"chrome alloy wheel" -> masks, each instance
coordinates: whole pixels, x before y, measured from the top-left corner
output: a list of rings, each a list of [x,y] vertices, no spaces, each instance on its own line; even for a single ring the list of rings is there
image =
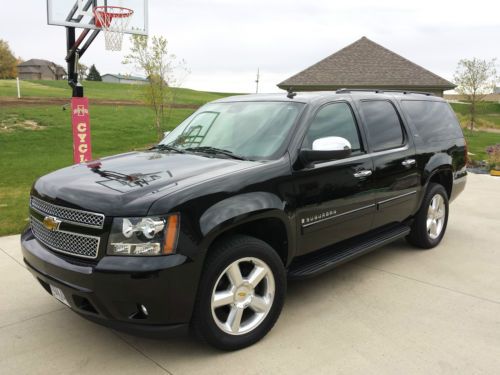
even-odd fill
[[[433,196],[430,202],[428,209],[426,224],[427,232],[430,238],[434,240],[434,239],[438,238],[442,231],[444,226],[446,211],[446,205],[443,198],[439,193]]]
[[[262,260],[252,257],[246,257],[238,260],[230,264],[219,276],[212,292],[211,307],[213,319],[219,328],[227,334],[240,335],[250,332],[263,322],[272,307],[275,293],[275,281],[272,271]]]

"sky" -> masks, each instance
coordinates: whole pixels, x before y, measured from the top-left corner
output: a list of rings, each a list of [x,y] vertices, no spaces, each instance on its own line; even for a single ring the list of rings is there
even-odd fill
[[[364,36],[451,81],[459,59],[476,57],[489,60],[500,57],[500,0],[455,1],[353,0],[348,1],[326,0],[204,0],[149,0],[149,34],[167,37],[170,52],[185,60],[190,71],[181,86],[201,90],[240,93],[255,92],[256,71],[260,69],[260,92],[279,92],[278,83]],[[64,65],[65,47],[65,31],[63,27],[47,25],[45,0],[14,0],[8,4],[9,11],[0,10],[0,39],[7,40],[14,53],[23,59],[42,58]],[[140,71],[121,63],[130,43],[127,36],[121,52],[105,51],[103,36],[100,34],[80,61],[87,65],[95,64],[101,74],[116,73],[141,75]],[[7,0],[0,0],[5,10]]]

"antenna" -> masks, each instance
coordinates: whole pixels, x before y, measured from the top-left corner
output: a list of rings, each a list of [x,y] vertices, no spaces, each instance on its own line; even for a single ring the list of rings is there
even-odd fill
[[[257,71],[256,80],[255,79],[256,85],[256,93],[260,92],[259,91],[259,87],[260,75],[260,70],[258,67]]]

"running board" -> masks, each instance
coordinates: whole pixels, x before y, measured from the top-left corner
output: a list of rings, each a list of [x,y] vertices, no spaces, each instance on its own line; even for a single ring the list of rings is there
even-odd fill
[[[402,224],[398,224],[385,229],[360,236],[340,243],[328,248],[306,255],[300,257],[293,261],[288,270],[288,279],[297,279],[311,277],[330,270],[335,267],[348,261],[370,252],[375,249],[405,236],[409,234],[410,230],[408,226]]]

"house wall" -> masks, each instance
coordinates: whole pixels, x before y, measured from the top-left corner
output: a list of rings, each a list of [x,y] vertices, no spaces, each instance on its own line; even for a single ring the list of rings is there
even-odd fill
[[[349,89],[378,89],[382,91],[385,90],[411,91],[428,92],[436,96],[443,97],[443,91],[444,90],[430,87],[393,87],[379,87],[371,85],[368,85],[363,87],[357,86],[344,86],[340,87],[332,86],[293,86],[292,90],[297,92],[304,91],[335,91],[342,88]],[[283,89],[287,89],[288,88],[281,86],[277,86]]]
[[[40,80],[41,78],[41,77],[40,73],[34,73],[24,72],[19,71],[18,74],[20,80]]]
[[[31,80],[57,80],[55,73],[49,67],[45,66],[26,66],[24,67],[18,67],[18,72],[20,79]],[[25,68],[28,72],[23,71]],[[36,72],[32,72],[35,70]]]
[[[102,75],[102,78],[103,82],[114,83],[133,84],[138,84],[140,85],[149,83],[146,81],[142,81],[130,79],[123,78],[119,78],[112,75],[104,74],[106,75]]]
[[[120,81],[117,77],[109,75],[105,75],[101,76],[103,82],[114,83],[120,83]]]

